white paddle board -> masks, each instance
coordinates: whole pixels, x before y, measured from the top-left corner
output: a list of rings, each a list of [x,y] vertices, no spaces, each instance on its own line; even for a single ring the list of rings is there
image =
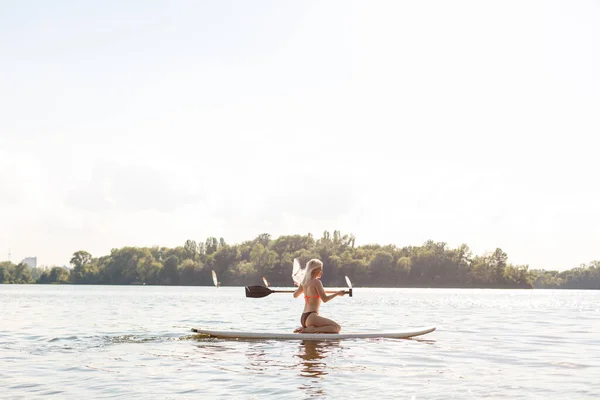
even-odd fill
[[[353,333],[328,334],[318,333],[307,334],[303,333],[287,333],[265,332],[254,332],[224,331],[208,330],[192,328],[192,331],[198,334],[217,338],[240,339],[256,339],[279,340],[329,340],[352,339],[381,338],[394,338],[398,339],[407,338],[423,335],[434,331],[436,327],[422,328],[417,330],[392,332],[375,332]]]

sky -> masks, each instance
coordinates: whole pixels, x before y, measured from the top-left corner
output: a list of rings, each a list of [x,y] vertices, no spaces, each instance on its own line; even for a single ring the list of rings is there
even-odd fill
[[[321,1],[79,1],[3,0],[0,21],[0,260],[37,256],[39,265],[65,265],[77,249],[99,257],[123,246],[178,246],[188,239],[203,241],[211,235],[236,244],[265,232],[276,236],[338,230],[356,235],[356,244],[420,245],[430,239],[454,247],[466,242],[476,255],[503,248],[512,263],[536,268],[565,270],[600,258],[600,193],[598,160],[600,135],[600,2],[596,1]]]

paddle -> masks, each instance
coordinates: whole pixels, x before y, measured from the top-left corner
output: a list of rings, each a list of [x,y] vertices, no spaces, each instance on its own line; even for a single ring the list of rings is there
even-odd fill
[[[251,286],[246,286],[245,289],[246,297],[255,298],[260,298],[265,297],[273,293],[294,293],[296,290],[273,290],[267,287],[259,285],[253,285]],[[351,290],[344,292],[352,297],[352,293],[351,288]],[[327,291],[324,293],[337,293],[337,291]]]
[[[259,285],[253,285],[251,286],[246,286],[245,291],[246,297],[255,298],[262,298],[267,296],[273,293],[294,293],[296,290],[273,290],[267,287]],[[349,295],[352,298],[352,285],[349,278],[346,276],[345,278],[350,290],[344,292]],[[326,291],[326,293],[337,293],[337,291]]]

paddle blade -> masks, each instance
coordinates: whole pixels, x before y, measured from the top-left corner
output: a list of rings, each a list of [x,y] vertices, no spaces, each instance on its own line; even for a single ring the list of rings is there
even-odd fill
[[[246,297],[255,298],[260,298],[265,297],[274,292],[270,289],[266,287],[257,285],[253,285],[255,286],[247,286],[245,287],[245,291]]]
[[[296,286],[300,286],[301,283],[304,277],[306,270],[307,269],[302,269],[298,259],[296,257],[293,262],[293,265],[292,278]]]
[[[345,279],[347,284],[349,288],[349,290],[348,292],[350,297],[354,296],[353,295],[352,283],[348,277],[349,276],[345,276]]]
[[[269,283],[265,277],[263,275],[262,279],[266,287],[269,287]]]
[[[212,270],[212,277],[214,285],[218,287],[220,286],[218,281],[217,276],[214,270]]]

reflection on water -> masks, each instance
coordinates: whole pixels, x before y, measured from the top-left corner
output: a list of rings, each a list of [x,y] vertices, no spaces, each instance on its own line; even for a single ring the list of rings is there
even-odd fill
[[[339,342],[325,342],[303,341],[299,346],[297,355],[295,356],[303,360],[299,363],[300,371],[299,376],[303,378],[301,385],[297,388],[304,391],[311,397],[324,397],[326,394],[321,381],[328,375],[327,368],[327,359],[333,351],[340,348]]]
[[[413,338],[397,339],[393,339],[396,340],[413,341],[430,345],[432,345],[436,344],[436,340],[434,339],[429,339],[422,337],[411,337]]]
[[[268,353],[269,348],[267,343],[260,341],[247,341],[248,345],[245,352],[247,363],[246,369],[256,373],[263,373],[267,372],[272,368],[278,365],[279,363],[277,359],[272,359]]]
[[[301,370],[300,376],[311,378],[319,378],[327,374],[325,369],[326,365],[326,359],[329,352],[327,347],[331,345],[324,342],[304,341],[300,344],[297,356],[303,360],[300,365],[303,367]]]

